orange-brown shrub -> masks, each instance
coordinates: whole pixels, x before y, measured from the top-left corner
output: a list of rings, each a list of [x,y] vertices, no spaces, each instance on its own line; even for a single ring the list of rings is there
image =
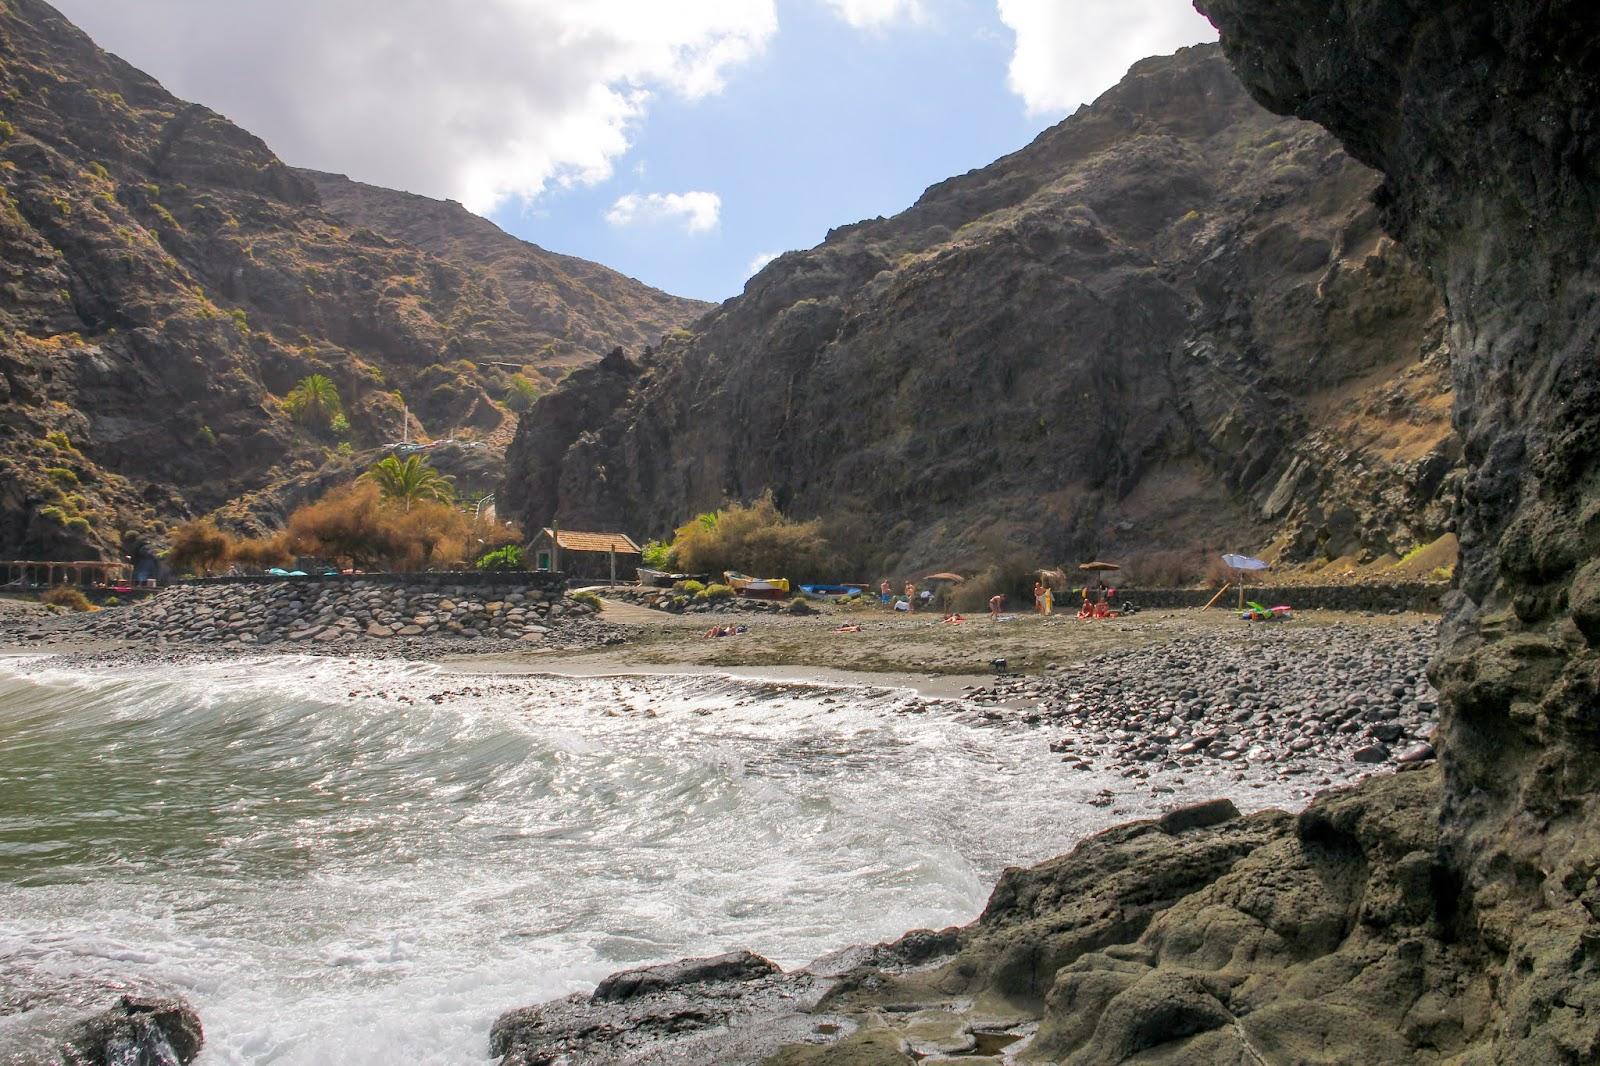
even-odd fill
[[[199,519],[183,523],[173,531],[170,546],[164,558],[178,572],[191,572],[204,575],[225,565],[235,546],[234,537],[219,529],[211,519]]]
[[[82,591],[76,587],[68,585],[56,585],[40,594],[39,598],[42,603],[75,611],[84,612],[91,610],[91,603]]]
[[[469,519],[453,507],[437,501],[414,501],[409,510],[383,501],[378,486],[368,480],[330,490],[324,497],[296,509],[289,518],[285,543],[292,552],[368,569],[410,570],[461,563],[471,528]]]
[[[275,567],[286,567],[294,560],[294,554],[290,549],[286,532],[281,532],[264,537],[239,539],[233,544],[230,557],[234,563],[263,570]]]

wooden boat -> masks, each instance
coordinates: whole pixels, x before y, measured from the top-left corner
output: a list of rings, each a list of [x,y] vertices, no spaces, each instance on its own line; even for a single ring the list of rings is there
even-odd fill
[[[636,570],[638,584],[647,587],[653,587],[670,588],[676,579],[675,575],[662,571],[638,566]]]
[[[773,600],[782,599],[788,596],[791,587],[787,578],[761,579],[734,572],[725,572],[724,577],[728,585],[734,589],[736,595],[749,598]]]
[[[655,587],[670,588],[681,582],[689,580],[696,580],[704,583],[710,579],[708,574],[699,574],[670,573],[649,568],[639,567],[636,570],[639,585],[646,587]]]
[[[852,584],[803,584],[798,587],[802,593],[811,598],[829,600],[844,598],[853,598],[861,595],[863,590],[861,586]]]

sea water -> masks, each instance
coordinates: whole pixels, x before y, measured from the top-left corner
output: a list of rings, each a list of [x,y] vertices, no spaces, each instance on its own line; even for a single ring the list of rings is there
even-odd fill
[[[1057,854],[1091,831],[1155,807],[1133,795],[1114,813],[1088,804],[1103,787],[1127,788],[1124,779],[1065,770],[1046,747],[1050,734],[995,721],[955,702],[925,706],[907,691],[758,682],[717,676],[602,678],[464,676],[427,666],[300,656],[96,670],[55,668],[48,660],[0,659],[0,1059],[126,991],[178,994],[197,1007],[207,1032],[202,1064],[456,1064],[488,1061],[488,1027],[501,1011],[589,988],[614,969],[745,947],[792,967],[839,947],[974,919],[1001,868]],[[1215,793],[1210,782],[1168,798],[1174,803]],[[1255,791],[1253,806],[1288,797]]]

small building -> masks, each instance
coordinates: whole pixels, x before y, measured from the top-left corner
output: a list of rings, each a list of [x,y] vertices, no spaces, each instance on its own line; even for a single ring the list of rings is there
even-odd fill
[[[559,570],[570,576],[600,580],[632,581],[642,558],[642,550],[627,534],[616,532],[596,532],[562,529],[558,531],[545,527],[529,546],[528,553],[536,570]]]

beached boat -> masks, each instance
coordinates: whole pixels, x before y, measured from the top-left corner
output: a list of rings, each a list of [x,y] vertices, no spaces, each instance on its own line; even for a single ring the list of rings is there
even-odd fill
[[[666,572],[639,566],[636,570],[638,584],[647,587],[656,587],[669,588],[674,584],[675,576]]]
[[[832,600],[842,598],[853,598],[861,595],[863,591],[863,586],[850,584],[801,584],[798,589],[806,596],[816,599]]]
[[[723,575],[728,585],[734,589],[736,595],[749,598],[774,600],[784,598],[789,594],[790,586],[788,579],[784,578],[761,579],[734,572],[727,572]]]

